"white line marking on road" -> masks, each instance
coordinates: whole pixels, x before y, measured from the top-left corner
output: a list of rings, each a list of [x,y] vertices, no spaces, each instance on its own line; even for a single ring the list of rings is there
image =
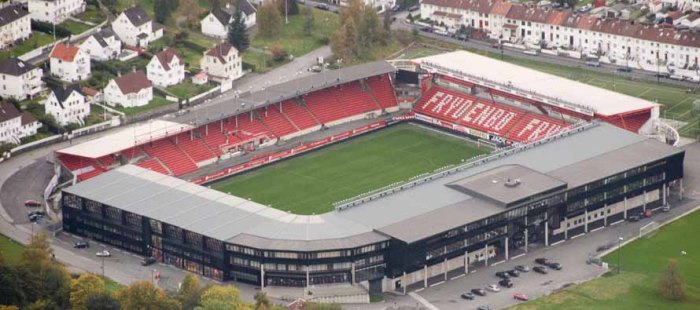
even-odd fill
[[[580,233],[582,234],[579,234],[570,238],[572,240],[574,239],[582,236],[586,234],[584,233]]]
[[[466,274],[462,274],[451,278],[450,280],[455,280],[466,276]]]
[[[521,254],[511,257],[511,260],[521,257],[526,255],[526,253],[521,253]]]
[[[505,260],[501,260],[503,261],[496,262],[491,265],[492,266],[496,266],[497,265],[505,262]]]
[[[435,283],[429,286],[432,287],[437,286],[445,283],[445,281],[442,281]]]
[[[414,292],[410,292],[409,295],[411,297],[415,300],[419,302],[424,306],[430,310],[438,310],[440,309],[433,305],[424,298]]]
[[[597,228],[593,230],[590,231],[590,233],[603,229],[605,227],[600,227],[598,228]]]
[[[610,224],[609,226],[613,226],[621,223],[624,222],[624,219],[620,219],[622,220],[619,220],[615,222]]]
[[[555,246],[564,242],[566,240],[561,240],[559,241],[554,243],[550,245],[550,247]]]
[[[417,292],[415,293],[423,291],[425,288],[421,288],[419,289],[418,289],[414,292]]]

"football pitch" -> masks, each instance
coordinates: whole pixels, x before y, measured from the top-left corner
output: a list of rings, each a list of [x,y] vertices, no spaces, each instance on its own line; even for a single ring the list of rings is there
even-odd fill
[[[621,248],[620,252],[622,272],[618,275],[614,273],[560,291],[538,299],[512,308],[517,310],[534,309],[669,309],[700,309],[700,261],[698,257],[700,250],[700,243],[694,237],[700,224],[700,211],[696,211],[678,220],[663,227],[651,238],[641,238]],[[686,294],[682,301],[670,301],[663,298],[658,289],[658,279],[666,268],[669,259],[677,260],[679,273],[684,281]],[[602,259],[610,264],[611,269],[616,269],[617,251],[613,251]]]
[[[490,152],[489,148],[483,146],[479,148],[473,143],[411,124],[400,124],[288,160],[283,161],[212,184],[213,189],[225,192],[282,210],[304,215],[324,213],[333,210],[333,203],[413,177],[448,165],[455,164],[478,155]]]

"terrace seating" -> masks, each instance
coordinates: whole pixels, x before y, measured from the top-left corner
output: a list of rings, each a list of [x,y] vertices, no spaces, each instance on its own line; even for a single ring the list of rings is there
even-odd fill
[[[95,167],[95,169],[89,172],[86,172],[78,175],[77,178],[80,182],[90,179],[101,174],[108,170],[105,168]]]
[[[200,138],[196,138],[192,139],[190,132],[183,132],[176,136],[178,146],[193,159],[196,163],[211,159],[217,156],[216,154],[212,152],[209,148]]]
[[[323,123],[327,123],[348,117],[365,113],[372,111],[377,110],[377,106],[373,103],[373,99],[363,90],[358,82],[353,82],[336,87],[320,90],[306,95],[304,99],[307,104],[307,108]]]
[[[129,160],[131,160],[137,157],[144,155],[144,154],[140,147],[136,146],[122,151],[120,152],[122,156],[123,156]]]
[[[258,110],[258,114],[259,114],[261,118],[263,123],[272,131],[274,135],[278,137],[282,137],[288,135],[297,131],[297,128],[286,119],[285,116],[280,113],[275,105],[273,105],[263,109]]]
[[[506,135],[506,137],[512,140],[520,142],[525,142],[534,141],[561,132],[569,125],[564,122],[543,115],[539,115],[532,113],[528,113],[520,119]]]
[[[282,113],[285,115],[301,130],[320,125],[316,120],[312,114],[306,109],[300,106],[296,102],[289,100],[285,100],[287,101],[282,102]]]
[[[398,105],[396,97],[391,84],[387,76],[381,76],[380,78],[372,77],[367,80],[367,84],[370,89],[370,93],[374,96],[381,107],[385,109],[387,108],[394,107]]]
[[[162,166],[160,162],[158,162],[158,160],[151,158],[153,159],[148,159],[138,163],[138,166],[157,172],[164,174],[169,175],[169,173],[166,168]]]
[[[228,131],[243,131],[249,133],[250,135],[263,134],[267,135],[269,137],[274,136],[265,126],[254,114],[252,121],[249,113],[244,113],[239,115],[231,117],[229,123],[224,125]],[[252,113],[258,113],[257,110]]]
[[[171,171],[176,175],[182,175],[194,171],[198,168],[194,162],[179,148],[168,138],[157,140],[143,146],[144,150],[152,157],[156,157]]]
[[[62,155],[58,155],[58,159],[71,171],[79,170],[85,168],[89,166],[101,166],[96,160],[77,156],[61,154]]]

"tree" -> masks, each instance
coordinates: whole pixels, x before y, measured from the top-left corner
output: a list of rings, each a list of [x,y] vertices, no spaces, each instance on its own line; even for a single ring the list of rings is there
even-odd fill
[[[33,236],[31,242],[23,251],[16,268],[17,273],[20,280],[20,285],[28,303],[33,303],[41,301],[47,304],[47,306],[53,306],[64,309],[69,307],[70,284],[70,276],[63,265],[56,262],[52,259],[53,253],[45,233],[40,233]]]
[[[236,9],[233,16],[233,19],[229,25],[228,38],[229,43],[237,49],[241,54],[248,49],[250,43],[245,23],[244,22],[243,15],[240,9]]]
[[[287,13],[287,15],[298,15],[299,13],[299,9],[297,4],[297,0],[278,0],[277,3],[280,14],[283,16],[285,15],[285,9]],[[285,8],[285,4],[286,2],[286,6]]]
[[[667,268],[661,275],[658,284],[659,290],[662,296],[670,300],[677,301],[683,299],[685,293],[684,282],[679,273],[677,269],[677,261],[674,259],[669,259],[668,263]]]
[[[386,32],[382,26],[376,11],[373,7],[366,5],[360,0],[351,0],[345,8],[341,11],[340,18],[341,25],[331,38],[331,47],[335,55],[339,58],[350,60],[372,55],[371,50],[377,45],[385,45],[388,41],[390,32]]]
[[[283,61],[288,55],[286,51],[286,50],[279,46],[273,46],[270,48],[270,52],[272,55],[273,60],[277,62]]]
[[[25,305],[25,297],[20,285],[20,280],[18,277],[18,275],[14,269],[1,263],[0,264],[0,304],[5,305]]]
[[[117,310],[121,309],[121,305],[120,305],[119,301],[106,292],[101,293],[89,295],[87,299],[85,304],[87,310]]]
[[[83,273],[78,278],[71,281],[71,286],[70,301],[71,309],[78,310],[86,310],[87,308],[86,304],[87,300],[90,296],[100,294],[106,292],[106,291],[103,279],[91,273]]]
[[[257,22],[259,29],[260,35],[267,38],[270,38],[276,35],[279,31],[281,24],[281,16],[278,9],[273,1],[266,1],[260,7],[257,12]]]
[[[178,0],[154,0],[153,4],[154,8],[155,20],[160,23],[164,23],[170,16],[172,12],[173,12],[177,9],[179,2]]]
[[[226,286],[213,286],[204,291],[202,295],[201,302],[202,309],[207,310],[230,309],[242,309],[247,307],[240,298],[240,293],[238,289],[230,284]]]
[[[383,26],[384,30],[386,33],[390,33],[391,31],[391,25],[393,21],[392,19],[391,12],[389,9],[385,9],[383,16]]]
[[[258,310],[267,309],[271,309],[271,304],[268,298],[267,297],[266,293],[262,292],[258,292],[254,295],[255,303],[255,309]]]
[[[168,309],[181,309],[181,306],[177,300],[172,299],[166,295],[164,291],[156,287],[149,281],[144,280],[133,283],[127,287],[119,290],[116,295],[117,300],[119,301],[123,309],[138,309],[145,310]]]
[[[17,306],[13,305],[0,305],[0,310],[19,310],[19,308]]]
[[[193,274],[187,273],[177,293],[176,297],[182,305],[183,309],[193,309],[200,304],[201,296],[203,290],[199,278]]]
[[[199,12],[200,14],[199,4],[197,0],[180,0],[178,5],[180,14],[179,15],[185,17],[186,26],[190,28],[197,26],[199,23]]]
[[[304,20],[303,30],[304,34],[308,36],[312,35],[314,24],[314,19],[313,10],[308,1],[305,5],[304,12],[305,13]]]

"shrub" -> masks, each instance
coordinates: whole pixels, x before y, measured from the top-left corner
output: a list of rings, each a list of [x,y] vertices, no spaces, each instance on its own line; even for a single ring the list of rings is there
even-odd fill
[[[287,57],[288,53],[282,48],[278,46],[274,46],[270,48],[270,51],[272,55],[274,61],[278,62],[282,61]]]

